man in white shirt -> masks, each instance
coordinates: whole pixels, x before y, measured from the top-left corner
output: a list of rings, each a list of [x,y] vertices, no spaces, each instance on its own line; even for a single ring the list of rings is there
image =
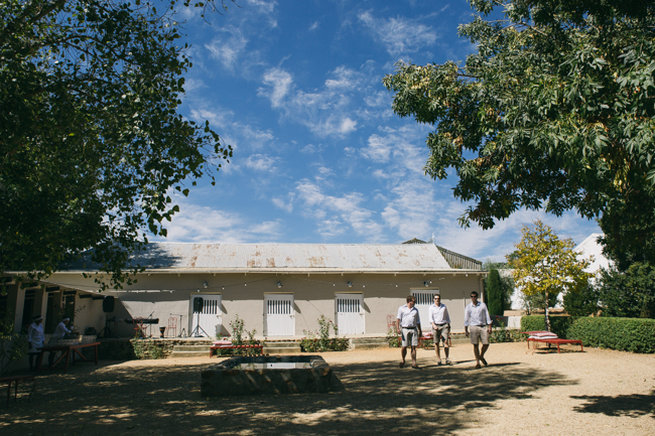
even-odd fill
[[[476,361],[476,368],[481,368],[480,362],[486,367],[488,364],[484,357],[489,345],[489,335],[492,329],[492,322],[486,304],[478,300],[478,294],[475,290],[470,293],[471,298],[471,302],[466,306],[464,323],[466,336],[470,338],[473,348]],[[482,342],[482,350],[479,349],[479,342]]]
[[[65,317],[56,327],[54,332],[51,337],[49,341],[49,345],[58,345],[59,341],[65,338],[67,334],[70,334],[72,330],[70,327],[70,317]],[[49,352],[49,367],[52,367],[56,357],[59,352],[55,350]]]
[[[449,357],[450,322],[451,322],[448,311],[446,306],[440,302],[440,295],[436,294],[434,297],[434,304],[429,307],[429,318],[431,323],[435,350],[439,366],[443,364],[440,354],[440,342],[443,341],[443,346],[446,359],[445,363],[451,365],[452,363]]]
[[[401,368],[405,366],[405,360],[408,346],[411,346],[411,350],[412,368],[418,369],[416,358],[416,348],[418,345],[418,339],[422,334],[421,330],[419,313],[415,305],[415,297],[410,295],[406,299],[407,304],[399,307],[397,315],[397,328],[401,335],[402,342],[401,345],[401,354],[402,360],[400,364]]]

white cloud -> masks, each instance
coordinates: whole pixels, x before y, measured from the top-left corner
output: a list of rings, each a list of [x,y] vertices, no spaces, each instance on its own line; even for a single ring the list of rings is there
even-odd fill
[[[384,239],[383,226],[374,220],[372,211],[362,206],[365,198],[361,193],[354,192],[336,196],[324,194],[319,186],[308,180],[298,182],[296,189],[298,199],[304,206],[303,212],[308,216],[314,217],[320,223],[317,231],[325,237],[341,234],[349,229],[371,241],[379,241]],[[342,229],[338,231],[335,227],[335,223],[340,223]]]
[[[277,197],[272,198],[271,200],[274,205],[280,209],[285,211],[289,213],[293,213],[293,204],[292,200],[294,195],[290,195],[291,200],[288,201],[281,198]]]
[[[260,150],[265,149],[271,145],[276,139],[273,133],[269,130],[263,130],[235,119],[234,113],[230,110],[220,107],[215,107],[201,103],[191,109],[191,117],[196,120],[208,120],[214,130],[218,131],[223,142],[231,144],[236,149],[240,145],[244,152],[251,150]]]
[[[338,66],[331,74],[335,77],[330,78],[325,81],[325,86],[327,89],[340,90],[347,90],[357,88],[362,79],[361,73],[344,66]]]
[[[267,97],[271,101],[271,105],[276,108],[281,106],[285,97],[286,97],[292,85],[293,81],[291,74],[279,68],[273,68],[264,73],[263,82],[267,87],[263,87],[259,89],[259,94]]]
[[[205,44],[205,48],[210,52],[210,57],[217,59],[227,70],[234,71],[238,61],[244,52],[248,41],[241,33],[238,29],[232,27],[224,30],[208,44]]]
[[[175,242],[250,242],[277,241],[282,233],[281,228],[281,223],[277,221],[251,222],[237,214],[189,203],[187,199],[177,199],[180,206],[180,212],[174,216],[171,222],[166,227],[169,235],[165,240]]]
[[[246,0],[246,3],[250,6],[254,6],[249,10],[253,10],[261,14],[266,16],[269,22],[269,25],[273,28],[277,27],[277,19],[275,15],[275,10],[277,6],[277,1],[259,0]]]
[[[247,168],[258,171],[275,171],[275,164],[277,163],[277,159],[271,156],[260,154],[253,154],[245,158],[244,164]]]
[[[367,158],[374,162],[381,163],[388,162],[391,154],[392,145],[389,141],[375,133],[368,138],[367,147],[362,150],[362,155]]]
[[[367,85],[373,82],[366,80],[364,75],[360,72],[340,65],[333,70],[325,81],[321,89],[308,91],[297,89],[291,74],[279,67],[269,69],[262,78],[263,86],[258,89],[258,94],[269,99],[273,108],[280,109],[285,116],[294,121],[306,126],[312,132],[320,137],[335,136],[343,137],[357,130],[358,121],[355,117],[357,113],[352,107],[352,100],[356,94],[358,102],[362,98],[361,94],[368,94]]]
[[[422,174],[428,155],[428,151],[424,144],[426,134],[429,129],[424,126],[416,125],[410,125],[395,129],[387,127],[381,127],[378,133],[374,133],[368,138],[367,146],[361,149],[361,154],[364,158],[368,159],[377,164],[384,163],[390,163],[395,167],[401,168],[415,174]]]
[[[384,44],[388,53],[394,57],[404,54],[417,52],[425,47],[433,46],[437,40],[437,34],[431,27],[421,24],[415,21],[400,17],[386,19],[373,17],[369,11],[359,14],[358,18],[364,24],[377,40]]]

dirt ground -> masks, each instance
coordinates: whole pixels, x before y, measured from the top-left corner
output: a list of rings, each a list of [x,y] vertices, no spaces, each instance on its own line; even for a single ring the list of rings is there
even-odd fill
[[[345,387],[343,391],[324,394],[303,394],[202,399],[200,395],[200,370],[218,362],[217,358],[199,358],[120,362],[80,363],[66,371],[40,372],[36,384],[36,392],[31,400],[24,396],[7,406],[0,400],[0,434],[65,434],[88,435],[110,431],[114,434],[153,435],[184,434],[286,434],[303,435],[324,434],[403,433],[476,435],[501,434],[534,435],[544,434],[655,435],[655,356],[595,349],[578,352],[579,347],[567,347],[567,352],[527,351],[526,343],[492,344],[487,354],[488,368],[474,369],[471,344],[456,344],[451,353],[454,366],[436,366],[433,351],[420,349],[418,353],[420,369],[399,368],[399,349],[385,349],[320,353],[331,366]]]

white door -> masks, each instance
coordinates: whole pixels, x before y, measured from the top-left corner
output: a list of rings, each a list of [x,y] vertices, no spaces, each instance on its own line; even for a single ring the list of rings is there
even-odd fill
[[[191,332],[190,336],[195,336],[216,337],[220,335],[222,323],[221,300],[222,296],[214,294],[193,294],[191,297],[191,307],[192,311],[191,322]],[[202,299],[201,311],[196,311],[198,307],[194,301],[197,297]]]
[[[429,317],[429,308],[434,302],[434,295],[438,294],[440,293],[438,289],[433,289],[429,290],[419,290],[412,291],[412,295],[416,298],[416,306],[419,312],[421,327],[424,332],[429,332],[431,328]]]
[[[336,319],[339,335],[359,335],[364,334],[365,326],[365,322],[363,306],[363,294],[356,294],[345,293],[341,294],[336,294]]]
[[[265,336],[295,336],[295,319],[293,307],[293,294],[265,294],[265,318],[264,322],[265,328]]]

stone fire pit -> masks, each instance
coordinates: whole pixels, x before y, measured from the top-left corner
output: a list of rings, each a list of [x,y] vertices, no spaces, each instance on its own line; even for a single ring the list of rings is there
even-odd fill
[[[343,387],[330,367],[320,356],[314,355],[307,356],[271,356],[235,357],[224,361],[214,367],[201,372],[201,395],[205,397],[259,394],[276,394],[339,391]]]

